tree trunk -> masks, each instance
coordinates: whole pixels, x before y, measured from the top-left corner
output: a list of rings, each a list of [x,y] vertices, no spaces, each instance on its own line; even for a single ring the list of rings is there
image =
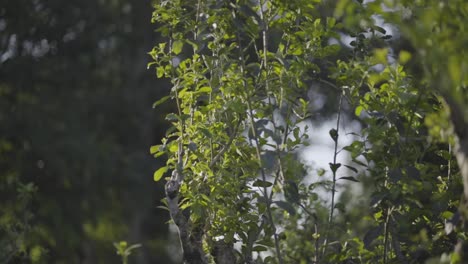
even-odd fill
[[[468,124],[465,120],[464,113],[457,102],[449,95],[444,95],[444,98],[450,111],[450,120],[453,127],[453,132],[455,139],[454,151],[463,181],[464,191],[459,209],[462,220],[462,225],[464,226],[465,230],[468,225]],[[455,251],[462,259],[461,263],[468,263],[468,257],[465,252],[468,252],[468,244],[464,243],[460,240],[456,246]]]

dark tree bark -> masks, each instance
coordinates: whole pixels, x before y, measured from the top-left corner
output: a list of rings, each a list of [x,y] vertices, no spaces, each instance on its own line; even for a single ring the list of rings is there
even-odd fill
[[[179,236],[183,253],[183,262],[186,264],[207,264],[208,262],[203,249],[202,237],[203,235],[202,230],[193,230],[190,225],[189,219],[189,215],[187,216],[181,211],[178,204],[179,200],[179,194],[180,186],[183,180],[183,176],[174,169],[170,180],[167,183],[165,187],[166,196],[171,217],[178,228]]]

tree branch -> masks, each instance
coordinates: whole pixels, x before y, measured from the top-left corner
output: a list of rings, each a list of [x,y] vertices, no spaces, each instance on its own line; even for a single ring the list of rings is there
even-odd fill
[[[208,262],[205,256],[202,245],[202,231],[190,230],[189,216],[185,216],[180,209],[178,203],[180,186],[183,178],[176,169],[174,170],[170,180],[166,183],[165,188],[166,197],[171,217],[178,228],[180,242],[183,250],[183,260],[185,264],[207,264]]]

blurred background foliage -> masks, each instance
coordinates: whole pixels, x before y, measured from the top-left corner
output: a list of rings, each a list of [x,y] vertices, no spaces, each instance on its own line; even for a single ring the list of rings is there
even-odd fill
[[[111,242],[124,240],[145,245],[132,255],[133,263],[171,263],[167,253],[168,226],[164,223],[169,219],[166,212],[156,208],[163,193],[162,186],[153,184],[152,173],[159,164],[148,153],[149,146],[159,141],[165,129],[161,116],[151,108],[152,102],[167,90],[167,84],[155,78],[153,71],[147,70],[148,52],[158,37],[151,22],[151,1],[97,0],[1,0],[0,9],[0,263],[117,263],[119,259]]]

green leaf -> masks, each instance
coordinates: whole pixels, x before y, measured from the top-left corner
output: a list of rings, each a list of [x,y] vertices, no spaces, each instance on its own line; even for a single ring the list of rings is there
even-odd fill
[[[177,119],[179,119],[177,115],[173,113],[170,113],[166,115],[165,119],[168,121],[174,122],[179,120]]]
[[[211,202],[210,198],[206,195],[205,194],[201,194],[202,199],[206,201],[207,202]]]
[[[343,203],[339,202],[335,204],[334,208],[338,209],[341,213],[345,212],[345,205]]]
[[[400,50],[399,56],[399,60],[398,58],[399,63],[403,65],[407,63],[411,58],[411,53],[407,51],[403,50],[401,52]]]
[[[197,92],[204,93],[210,93],[212,92],[212,88],[207,86],[204,86],[197,90]]]
[[[386,30],[383,28],[378,26],[374,26],[374,30],[375,30],[383,34],[384,36],[386,34]]]
[[[153,158],[157,158],[165,154],[165,152],[164,151],[160,151],[153,155],[155,157]]]
[[[317,172],[318,176],[323,176],[326,172],[326,170],[322,168],[318,169]]]
[[[156,206],[156,208],[168,211],[169,212],[170,212],[169,208],[166,206],[161,206],[163,205],[159,206]]]
[[[332,17],[327,17],[327,27],[330,29],[334,27],[336,23],[336,19]]]
[[[359,105],[360,106],[356,107],[355,111],[355,115],[358,117],[360,117],[361,113],[364,109],[363,106]]]
[[[170,142],[173,143],[169,145],[169,148],[168,148],[171,153],[175,153],[177,152],[179,148],[177,143],[174,141]]]
[[[174,41],[172,45],[172,49],[175,55],[177,55],[181,53],[183,46],[184,42],[180,40],[175,40],[177,41]]]
[[[162,104],[168,100],[171,96],[165,96],[163,97],[154,103],[153,103],[152,107],[154,108]]]
[[[254,246],[252,250],[257,252],[268,251],[268,248],[265,246],[261,245],[258,245]]]
[[[258,180],[254,182],[253,185],[253,186],[258,187],[269,187],[273,185],[271,182],[260,180]]]
[[[449,211],[445,211],[441,214],[442,218],[443,218],[447,220],[451,219],[453,217],[454,213]]]
[[[285,182],[284,189],[284,194],[287,201],[293,203],[299,203],[300,201],[300,199],[298,187],[296,183],[293,181],[289,180]]]
[[[368,167],[368,165],[356,159],[351,160],[353,161],[353,162],[365,167]]]
[[[160,148],[161,145],[154,145],[150,147],[150,154],[154,154],[158,152],[159,152]]]
[[[186,39],[186,42],[192,46],[194,50],[198,50],[198,44],[197,44],[194,42],[188,39]]]
[[[212,138],[212,134],[208,129],[204,128],[199,128],[202,133],[208,138]]]
[[[168,171],[168,167],[166,166],[164,167],[162,167],[155,171],[154,176],[154,181],[156,181],[156,182],[160,180],[164,174]]]
[[[386,64],[387,62],[388,49],[386,48],[378,48],[374,50],[374,57],[375,63],[379,63]]]
[[[163,76],[165,72],[165,70],[163,66],[160,66],[156,68],[157,77],[159,78],[163,77]]]

